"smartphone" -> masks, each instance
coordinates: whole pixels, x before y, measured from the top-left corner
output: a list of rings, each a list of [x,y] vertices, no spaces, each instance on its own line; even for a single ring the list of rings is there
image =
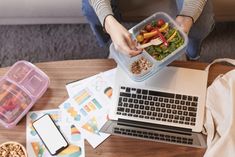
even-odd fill
[[[44,115],[35,121],[33,123],[33,127],[39,136],[45,146],[51,155],[55,155],[62,151],[63,150],[68,147],[69,144],[68,143],[65,138],[59,130],[53,121],[49,114],[46,114]]]

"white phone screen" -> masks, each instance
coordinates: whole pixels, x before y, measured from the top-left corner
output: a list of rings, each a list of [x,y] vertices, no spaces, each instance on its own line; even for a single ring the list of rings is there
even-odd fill
[[[49,115],[46,114],[37,120],[33,123],[33,126],[41,139],[46,147],[47,147],[48,151],[53,155],[55,155],[60,150],[67,147],[68,145],[67,141],[65,139],[53,122]]]

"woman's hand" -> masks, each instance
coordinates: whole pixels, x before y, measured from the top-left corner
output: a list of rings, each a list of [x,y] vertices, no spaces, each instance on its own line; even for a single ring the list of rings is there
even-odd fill
[[[107,32],[110,36],[113,42],[115,47],[118,51],[122,52],[127,55],[134,56],[140,54],[142,50],[136,48],[137,44],[135,40],[134,42],[131,38],[131,34],[127,31],[127,29],[122,26],[112,15],[108,15],[105,20],[105,28]]]
[[[180,28],[181,26],[183,30],[186,34],[188,34],[193,24],[193,21],[191,17],[184,16],[180,16],[180,15],[176,17],[176,23],[179,24]]]

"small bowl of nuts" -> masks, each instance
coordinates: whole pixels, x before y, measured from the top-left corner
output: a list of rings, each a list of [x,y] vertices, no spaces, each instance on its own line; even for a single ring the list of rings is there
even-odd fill
[[[21,144],[17,142],[11,141],[7,142],[6,142],[0,145],[0,156],[3,157],[28,157],[25,147]]]

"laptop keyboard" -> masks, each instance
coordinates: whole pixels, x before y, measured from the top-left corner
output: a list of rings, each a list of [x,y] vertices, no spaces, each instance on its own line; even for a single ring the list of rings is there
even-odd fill
[[[137,117],[143,119],[147,119],[160,121],[186,125],[195,126],[196,120],[196,116],[198,101],[198,97],[196,96],[185,95],[169,93],[162,92],[149,90],[125,87],[121,86],[120,89],[120,95],[116,114],[131,117]]]
[[[188,138],[180,136],[166,135],[168,134],[158,133],[152,132],[142,131],[131,129],[121,128],[115,127],[114,129],[114,133],[122,135],[126,135],[136,137],[148,139],[163,141],[178,143],[183,144],[187,144],[192,145],[193,143],[193,138]]]

